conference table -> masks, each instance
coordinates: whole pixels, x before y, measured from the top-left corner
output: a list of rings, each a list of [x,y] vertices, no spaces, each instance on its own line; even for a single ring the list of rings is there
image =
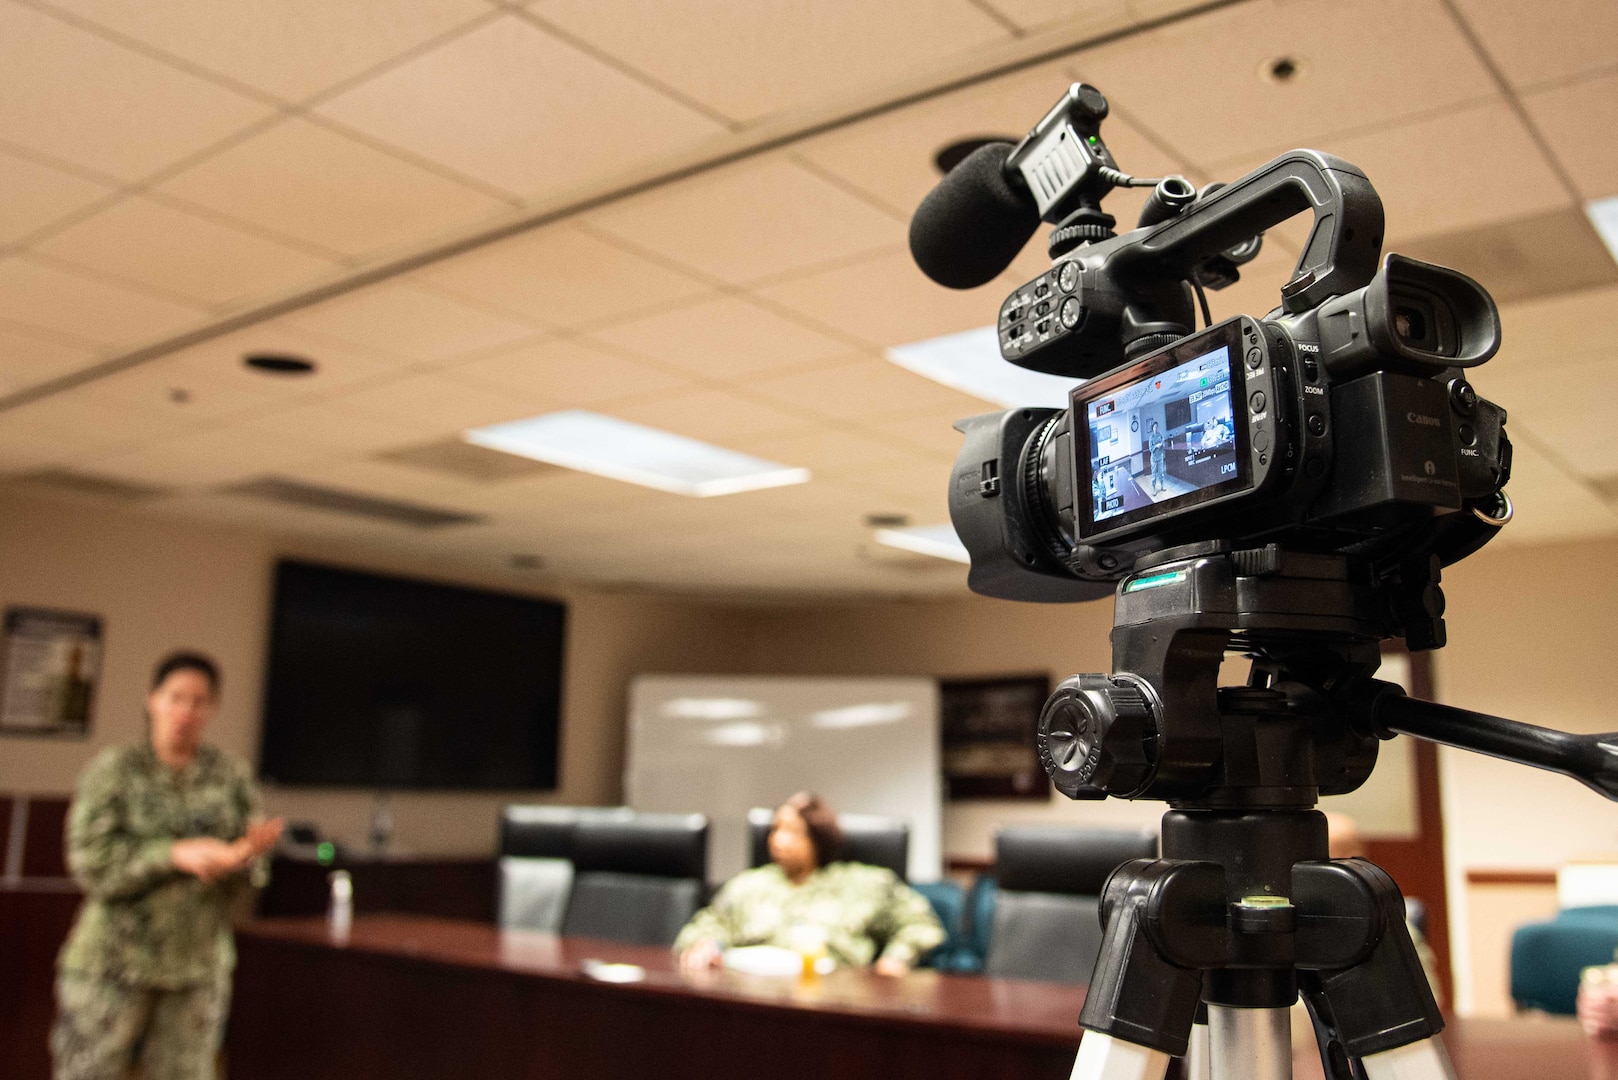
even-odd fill
[[[667,949],[499,929],[489,924],[413,915],[380,914],[356,918],[346,935],[336,935],[323,918],[260,919],[238,929],[239,966],[225,1053],[231,1080],[440,1080],[451,1077],[545,1078],[549,1080],[730,1080],[859,1080],[864,1077],[924,1080],[1064,1080],[1070,1072],[1081,1032],[1077,1024],[1084,988],[1053,983],[919,971],[897,979],[851,969],[809,978],[752,976],[730,971],[681,972]],[[1618,1049],[1585,1039],[1571,1020],[1455,1020],[1444,1035],[1461,1080],[1618,1080]],[[1299,1078],[1319,1068],[1303,1058]]]

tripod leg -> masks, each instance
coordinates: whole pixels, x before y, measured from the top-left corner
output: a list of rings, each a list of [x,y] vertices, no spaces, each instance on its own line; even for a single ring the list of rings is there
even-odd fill
[[[1361,1058],[1361,1064],[1369,1080],[1455,1080],[1453,1068],[1438,1036]]]
[[[1211,1080],[1291,1080],[1292,1066],[1290,1014],[1289,1008],[1237,1008],[1209,1004],[1208,1008],[1209,1022],[1209,1056]]]
[[[1094,1031],[1086,1031],[1083,1036],[1070,1080],[1163,1080],[1170,1060],[1169,1054]]]
[[[1210,1045],[1209,1027],[1204,1018],[1193,1024],[1192,1031],[1185,1059],[1185,1080],[1211,1080]]]

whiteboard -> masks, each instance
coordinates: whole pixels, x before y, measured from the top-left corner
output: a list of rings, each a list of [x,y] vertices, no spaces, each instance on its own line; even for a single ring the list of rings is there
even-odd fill
[[[941,876],[941,792],[938,689],[932,679],[650,675],[636,677],[631,684],[625,778],[626,802],[637,811],[702,812],[710,821],[709,878],[721,882],[749,866],[746,812],[755,807],[775,807],[800,789],[820,794],[839,813],[875,814],[905,819],[910,823],[909,876],[912,881],[935,881]]]

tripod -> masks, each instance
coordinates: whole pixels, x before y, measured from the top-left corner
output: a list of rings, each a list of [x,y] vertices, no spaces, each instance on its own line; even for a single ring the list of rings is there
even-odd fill
[[[1113,639],[1115,675],[1077,675],[1061,683],[1041,712],[1040,758],[1060,791],[1072,798],[1153,798],[1170,802],[1162,828],[1162,859],[1127,862],[1113,873],[1102,895],[1103,945],[1079,1021],[1086,1030],[1072,1075],[1075,1080],[1149,1080],[1163,1076],[1171,1056],[1188,1055],[1193,1080],[1286,1080],[1291,1075],[1290,1006],[1301,996],[1311,1015],[1328,1080],[1440,1080],[1453,1076],[1438,1036],[1444,1026],[1405,923],[1403,899],[1389,875],[1364,859],[1329,859],[1325,816],[1312,808],[1319,796],[1357,789],[1374,768],[1378,740],[1402,733],[1568,774],[1618,800],[1618,735],[1576,736],[1405,697],[1401,687],[1374,679],[1381,640],[1400,635],[1416,647],[1437,647],[1445,639],[1435,557],[1378,567],[1348,555],[1301,554],[1274,547],[1242,551],[1211,543],[1168,551],[1119,585]],[[1231,648],[1254,660],[1248,686],[1217,688],[1218,666]]]

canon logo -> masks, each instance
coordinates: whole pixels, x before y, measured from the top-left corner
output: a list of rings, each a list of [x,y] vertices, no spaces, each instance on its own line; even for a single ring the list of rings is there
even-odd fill
[[[1411,423],[1424,426],[1437,427],[1441,426],[1441,420],[1437,417],[1419,414],[1412,411],[1407,413],[1407,420]]]

